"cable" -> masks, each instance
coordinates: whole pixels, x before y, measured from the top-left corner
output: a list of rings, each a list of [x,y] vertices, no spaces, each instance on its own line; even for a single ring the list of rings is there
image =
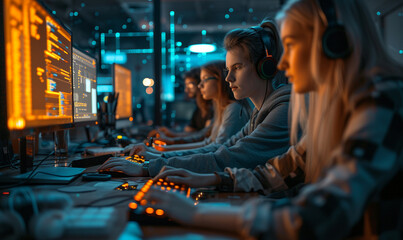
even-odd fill
[[[41,173],[47,175],[49,175],[59,177],[74,177],[80,175],[81,173],[70,175],[63,175],[50,173],[46,172],[45,172],[40,171],[36,172],[34,176],[31,177],[37,176],[36,175],[36,174]]]
[[[38,167],[48,158],[55,153],[53,151],[50,153],[38,163],[27,178],[18,183],[6,186],[0,186],[0,189],[10,188],[22,185],[28,183],[36,174],[34,175],[35,172]]]

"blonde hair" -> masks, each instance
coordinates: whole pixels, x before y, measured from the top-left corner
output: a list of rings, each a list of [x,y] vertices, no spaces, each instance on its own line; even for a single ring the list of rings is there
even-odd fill
[[[341,143],[348,116],[351,97],[357,90],[368,82],[376,75],[402,75],[401,67],[389,57],[372,20],[366,9],[365,1],[359,0],[338,0],[334,2],[339,21],[344,23],[348,40],[353,49],[351,55],[344,59],[330,59],[325,56],[322,49],[322,35],[328,24],[325,16],[316,0],[289,0],[275,18],[280,26],[285,18],[297,21],[311,33],[313,37],[310,59],[311,74],[320,91],[309,92],[309,108],[306,107],[307,103],[304,94],[292,93],[291,140],[293,145],[297,142],[298,127],[301,127],[306,138],[306,182],[311,182],[317,180],[321,172],[332,164],[330,154]]]

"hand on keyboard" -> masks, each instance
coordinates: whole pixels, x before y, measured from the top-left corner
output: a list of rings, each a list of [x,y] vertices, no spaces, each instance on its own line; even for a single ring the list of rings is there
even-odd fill
[[[131,149],[129,155],[133,155],[135,154],[144,156],[147,160],[153,159],[161,157],[161,153],[152,148],[147,147],[145,144],[142,143],[134,145]]]
[[[145,162],[146,160],[144,156],[136,155],[131,155],[133,156],[128,156],[127,155],[126,160],[137,163],[141,163],[140,164]]]
[[[178,184],[184,184],[190,187],[199,187],[214,186],[219,184],[219,180],[215,173],[207,174],[201,174],[193,172],[183,169],[179,168],[175,168],[167,166],[164,166],[161,170],[159,174],[153,180],[160,179],[164,179],[164,180]]]
[[[137,154],[142,155],[142,153],[147,152],[147,146],[145,144],[141,143],[137,144],[135,144],[131,146],[130,153],[128,154],[132,155]]]
[[[114,172],[122,172],[130,176],[146,176],[145,168],[144,170],[141,163],[139,163],[131,161],[126,160],[126,157],[111,157],[97,169],[97,171],[106,170],[108,170]]]
[[[190,197],[190,188],[184,185],[175,184],[171,182],[167,182],[162,179],[158,179],[157,181],[149,180],[134,197],[135,202],[130,203],[131,212],[130,212],[132,220],[139,220],[139,222],[145,219],[141,216],[158,219],[170,217],[174,220],[183,224],[190,223],[196,210],[195,204]]]

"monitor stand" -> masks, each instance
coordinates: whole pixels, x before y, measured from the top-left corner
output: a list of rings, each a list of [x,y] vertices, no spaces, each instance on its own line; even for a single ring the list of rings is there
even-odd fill
[[[33,167],[33,163],[35,154],[35,136],[29,135],[26,136],[18,138],[19,147],[20,163],[20,172],[23,173],[28,172],[26,171],[31,171]]]
[[[58,159],[66,159],[68,156],[69,135],[69,130],[67,129],[65,130],[63,130],[55,131],[53,137],[54,135],[54,144],[55,158]]]

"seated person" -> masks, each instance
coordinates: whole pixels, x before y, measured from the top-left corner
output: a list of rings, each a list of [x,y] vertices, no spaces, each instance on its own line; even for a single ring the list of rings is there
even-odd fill
[[[159,151],[166,151],[182,149],[190,149],[205,146],[211,143],[220,144],[224,142],[241,129],[249,119],[252,111],[248,104],[245,100],[236,101],[228,85],[224,80],[224,75],[223,71],[225,67],[225,61],[216,61],[205,64],[201,68],[201,80],[198,86],[204,99],[207,100],[212,100],[213,104],[214,114],[210,136],[202,141],[186,144],[178,144],[166,146],[159,146]]]
[[[245,238],[274,239],[354,239],[400,239],[402,230],[401,210],[403,191],[401,187],[401,177],[403,173],[403,67],[388,56],[366,8],[364,0],[313,1],[309,0],[293,0],[286,3],[276,17],[281,25],[281,38],[285,49],[278,68],[284,70],[293,84],[293,118],[298,120],[292,125],[291,138],[296,144],[298,124],[303,128],[303,136],[298,143],[285,154],[271,159],[264,165],[256,167],[253,171],[248,169],[227,168],[226,173],[210,174],[195,174],[181,170],[170,170],[156,178],[174,174],[166,180],[197,185],[219,185],[235,191],[253,191],[262,190],[266,193],[289,188],[300,178],[310,185],[305,186],[296,197],[272,201],[262,198],[251,199],[239,207],[214,207],[203,205],[195,206],[192,201],[177,194],[151,190],[145,199],[156,203],[153,207],[164,209],[168,216],[186,225],[237,232]],[[328,12],[332,10],[336,17],[345,23],[344,30],[332,36],[326,36],[332,23]],[[306,108],[306,102],[303,94],[309,92],[309,114]],[[340,48],[333,45],[332,40],[327,38],[337,37],[337,44],[345,44]]]
[[[265,66],[263,70],[259,67],[261,62],[267,61],[266,48],[269,55],[273,55],[273,61],[279,61],[282,51],[282,47],[277,28],[274,22],[267,20],[262,23],[260,27],[244,29],[235,29],[227,34],[224,41],[224,45],[227,50],[226,63],[229,73],[226,79],[230,86],[236,99],[242,99],[249,98],[255,107],[249,122],[238,133],[223,144],[211,144],[205,147],[194,150],[196,154],[167,158],[161,157],[155,158],[142,146],[136,146],[131,152],[145,155],[150,165],[138,165],[116,160],[105,163],[101,168],[105,168],[112,165],[117,166],[124,166],[124,172],[129,175],[139,176],[143,174],[155,176],[164,165],[180,167],[199,172],[208,172],[221,171],[226,167],[242,167],[253,168],[266,162],[268,157],[272,157],[286,152],[289,147],[288,116],[288,106],[291,88],[282,71],[276,71],[276,64]]]
[[[210,125],[213,115],[213,111],[212,104],[211,100],[205,100],[202,96],[198,85],[200,82],[200,67],[195,67],[189,71],[184,74],[185,87],[184,91],[187,97],[191,99],[196,99],[196,108],[193,113],[190,121],[188,125],[184,127],[184,132],[175,132],[166,127],[160,127],[154,130],[149,133],[148,137],[156,137],[162,140],[167,143],[173,144],[176,140],[171,138],[188,136],[191,133],[197,132],[205,128]]]
[[[213,120],[211,133],[209,137],[203,141],[187,144],[181,144],[165,146],[158,146],[158,149],[167,150],[188,149],[202,147],[211,144],[222,144],[232,136],[238,132],[246,124],[250,117],[252,110],[246,100],[242,100],[236,101],[228,84],[224,80],[225,61],[219,61],[211,62],[201,66],[201,81],[198,86],[201,90],[202,95],[204,99],[213,101],[214,111],[214,120]],[[154,154],[151,152],[145,157],[149,157]],[[156,155],[160,153],[156,150],[154,150]],[[116,162],[116,158],[112,160]]]

